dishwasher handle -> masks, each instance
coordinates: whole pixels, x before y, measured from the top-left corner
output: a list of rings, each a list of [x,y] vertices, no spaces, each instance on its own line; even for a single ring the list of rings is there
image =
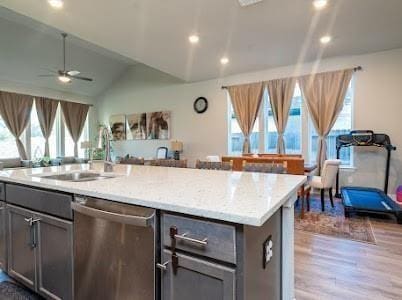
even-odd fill
[[[100,218],[106,220],[135,226],[146,227],[151,227],[154,223],[155,211],[149,216],[142,216],[128,215],[116,213],[98,209],[80,204],[76,202],[71,202],[71,206],[73,210],[79,213],[96,218]]]

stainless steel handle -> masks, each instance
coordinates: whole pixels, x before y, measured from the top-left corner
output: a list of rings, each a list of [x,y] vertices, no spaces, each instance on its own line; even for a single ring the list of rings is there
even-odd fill
[[[167,265],[172,261],[167,261],[167,262],[160,264],[162,263],[157,263],[156,266],[157,267],[163,271],[166,271],[167,269]]]
[[[72,209],[77,212],[86,215],[96,218],[99,218],[119,223],[122,223],[135,226],[147,227],[152,226],[154,222],[155,212],[152,213],[152,215],[144,217],[142,216],[127,215],[115,213],[98,209],[74,202],[72,202],[71,205]]]
[[[208,244],[208,240],[209,239],[205,238],[201,240],[192,238],[187,236],[188,234],[189,233],[185,233],[183,234],[176,234],[174,235],[175,239],[189,242],[205,246]]]
[[[32,222],[33,218],[32,217],[30,218],[24,218],[25,221],[29,223],[29,226],[32,226]]]

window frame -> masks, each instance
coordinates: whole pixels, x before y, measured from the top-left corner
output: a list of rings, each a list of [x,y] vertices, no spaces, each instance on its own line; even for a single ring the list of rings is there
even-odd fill
[[[301,130],[300,134],[301,142],[301,153],[307,163],[313,160],[311,150],[312,143],[311,132],[312,126],[311,117],[306,104],[301,94],[302,99],[300,115],[301,117]],[[269,98],[265,96],[266,90],[264,90],[264,98],[261,105],[258,117],[259,119],[259,153],[266,153],[267,149],[266,148],[268,136],[267,132],[268,126],[266,123],[268,120],[268,116]],[[228,133],[227,131],[228,144],[227,151],[228,155],[235,155],[237,154],[231,151],[232,147],[231,138],[232,133],[231,130],[231,116],[232,106],[228,92],[227,95],[227,123]],[[351,96],[351,110],[350,119],[351,129],[355,128],[355,80],[353,76],[350,82],[352,91]],[[350,164],[346,165],[341,165],[340,168],[347,169],[353,169],[355,166],[355,160],[354,149],[350,148]]]
[[[65,129],[64,117],[59,104],[58,106],[55,120],[55,124],[53,130],[56,130],[56,157],[65,157],[65,138],[66,134]],[[29,160],[33,159],[33,155],[31,147],[31,117],[27,126],[22,134],[20,138],[23,143]],[[91,119],[90,117],[90,113],[88,113],[85,127],[83,131],[82,135],[87,135],[88,139],[90,138],[90,127],[91,127],[90,123]],[[19,153],[14,157],[2,157],[1,159],[15,158],[19,157]],[[56,158],[55,156],[51,158]]]

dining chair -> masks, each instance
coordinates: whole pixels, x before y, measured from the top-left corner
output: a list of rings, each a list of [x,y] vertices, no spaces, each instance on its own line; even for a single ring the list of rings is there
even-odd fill
[[[287,172],[287,163],[286,161],[277,163],[271,162],[273,163],[251,163],[244,160],[243,163],[243,171],[248,172],[268,173],[281,174],[286,174]]]
[[[196,169],[216,170],[224,170],[231,171],[233,166],[233,161],[225,162],[205,161],[197,160],[196,163]]]
[[[325,161],[322,169],[321,176],[312,176],[307,184],[312,188],[320,190],[321,198],[321,207],[322,211],[325,211],[325,204],[324,200],[325,190],[328,190],[331,204],[332,207],[334,207],[333,196],[332,190],[339,167],[342,161],[337,159],[335,160],[327,160]],[[307,203],[310,200],[308,194]]]
[[[151,166],[172,167],[179,168],[187,168],[187,159],[180,160],[168,159],[155,159],[157,160],[152,160],[150,163]]]
[[[206,156],[206,161],[211,162],[221,162],[221,160],[219,156],[217,155],[208,155],[210,156]]]

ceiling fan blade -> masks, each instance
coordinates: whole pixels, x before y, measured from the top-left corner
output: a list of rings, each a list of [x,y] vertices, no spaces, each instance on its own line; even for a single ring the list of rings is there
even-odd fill
[[[76,76],[80,74],[80,71],[74,70],[69,70],[71,71],[67,71],[67,74],[71,76]]]
[[[38,75],[38,77],[57,77],[55,75],[49,74],[41,74],[43,75]]]
[[[79,76],[68,76],[74,79],[77,79],[87,81],[94,81],[92,80],[94,79],[85,77]]]

